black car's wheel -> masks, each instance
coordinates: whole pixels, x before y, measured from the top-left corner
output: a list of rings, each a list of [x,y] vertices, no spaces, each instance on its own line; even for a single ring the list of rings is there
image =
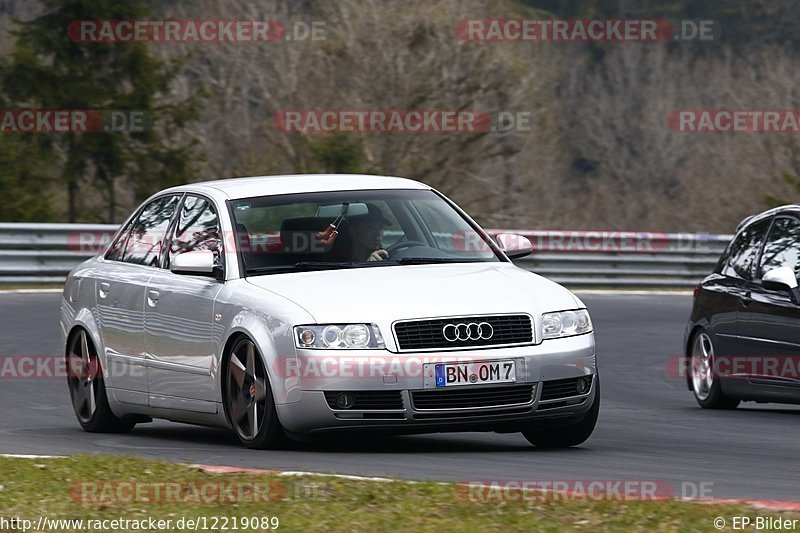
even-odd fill
[[[277,449],[287,445],[289,440],[279,421],[270,385],[263,362],[253,342],[248,338],[242,337],[233,345],[230,355],[227,359],[225,391],[225,404],[228,417],[241,443],[248,448],[259,449]]]
[[[741,400],[724,395],[721,389],[719,377],[716,371],[714,346],[710,336],[702,330],[695,334],[692,345],[689,364],[690,380],[695,398],[699,405],[704,408],[715,409],[732,409],[738,406]]]
[[[116,417],[111,410],[108,402],[100,360],[94,347],[85,330],[81,329],[72,335],[67,345],[66,361],[68,385],[74,411],[79,422],[83,429],[89,432],[106,433],[121,433],[130,431],[136,424],[135,420],[121,419]]]
[[[590,437],[595,427],[598,418],[600,403],[600,393],[599,380],[595,376],[595,396],[593,404],[588,412],[572,419],[543,420],[538,422],[534,421],[529,429],[522,432],[526,439],[537,448],[563,448],[580,445]]]

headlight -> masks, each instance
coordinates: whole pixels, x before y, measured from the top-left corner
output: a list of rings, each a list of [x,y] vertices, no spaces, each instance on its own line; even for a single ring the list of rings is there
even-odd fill
[[[294,330],[295,343],[297,348],[312,349],[384,349],[385,345],[379,329],[376,324],[329,324],[327,325],[318,325],[296,326]]]
[[[543,324],[543,338],[548,339],[578,335],[588,333],[592,331],[592,325],[588,311],[585,309],[548,313],[542,314]]]

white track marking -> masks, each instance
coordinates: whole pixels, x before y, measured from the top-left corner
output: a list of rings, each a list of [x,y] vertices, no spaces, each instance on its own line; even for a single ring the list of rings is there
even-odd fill
[[[0,288],[0,295],[5,294],[36,294],[59,293],[63,293],[63,288],[43,289],[4,289]]]
[[[0,454],[0,457],[10,458],[31,459],[61,459],[68,458],[65,456],[43,455],[15,454]]]

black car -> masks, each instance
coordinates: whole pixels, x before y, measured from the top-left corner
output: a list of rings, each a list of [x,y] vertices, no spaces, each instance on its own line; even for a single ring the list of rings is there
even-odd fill
[[[732,409],[742,401],[800,403],[800,291],[797,286],[800,273],[800,205],[779,207],[741,221],[733,239],[719,260],[712,274],[705,278],[695,290],[694,305],[685,335],[687,382],[697,401],[704,408]]]

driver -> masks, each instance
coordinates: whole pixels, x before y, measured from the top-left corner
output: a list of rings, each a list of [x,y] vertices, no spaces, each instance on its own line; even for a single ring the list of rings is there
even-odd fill
[[[386,219],[379,207],[373,204],[367,204],[368,214],[360,216],[355,216],[348,219],[351,225],[353,240],[353,260],[357,262],[360,261],[381,261],[387,259],[389,254],[386,250],[382,248],[382,239],[384,227],[392,225],[390,221]]]

